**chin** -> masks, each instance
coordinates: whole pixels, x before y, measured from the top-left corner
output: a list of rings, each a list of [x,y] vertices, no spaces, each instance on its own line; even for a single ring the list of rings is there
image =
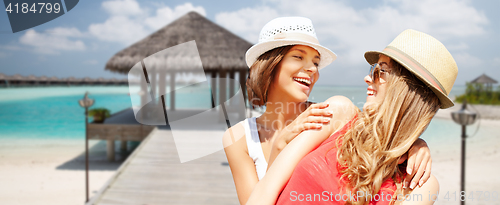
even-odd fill
[[[371,101],[367,101],[363,106],[363,110],[365,110],[369,107],[371,106],[375,106],[375,103]]]

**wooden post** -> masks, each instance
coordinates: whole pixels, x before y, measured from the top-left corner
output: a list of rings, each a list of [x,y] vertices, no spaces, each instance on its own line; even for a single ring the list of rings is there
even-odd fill
[[[158,71],[157,73],[156,69],[150,69],[152,70],[150,74],[150,87],[152,95],[151,97],[155,104],[157,103],[157,99],[155,98],[159,97],[157,95],[157,77]]]
[[[115,159],[115,152],[114,154],[115,148],[114,143],[114,139],[108,139],[107,142],[107,157],[109,161],[114,161]]]
[[[166,71],[167,70],[163,69],[159,71],[159,95],[158,97],[162,95],[165,95],[166,98]]]
[[[211,74],[211,80],[210,78],[211,83],[211,87],[212,101],[212,107],[215,108],[217,101],[216,97],[217,91],[217,87],[216,83],[217,79],[217,73],[214,71],[212,71]]]
[[[121,152],[123,153],[127,151],[127,141],[125,140],[121,140],[120,149]]]
[[[170,108],[172,111],[175,110],[175,82],[176,74],[175,72],[171,72],[170,75]]]
[[[221,70],[219,73],[219,90],[218,88],[219,94],[219,104],[225,103],[227,99],[226,100],[227,86],[226,72],[225,70]]]
[[[243,93],[242,92],[244,99],[245,103],[247,100],[247,93],[246,86],[247,74],[246,70],[240,70],[239,75],[239,79],[240,83],[239,81],[241,87],[240,87]]]
[[[139,105],[143,106],[146,105],[147,101],[147,97],[149,94],[147,84],[146,76],[144,76],[140,81],[140,90],[141,95],[140,98],[141,104]],[[140,111],[142,112],[138,112],[138,116],[136,116],[138,119],[143,120],[147,115],[148,114],[144,112],[144,110]]]
[[[233,70],[232,70],[230,71],[229,72],[229,88],[228,99],[229,99],[233,96],[235,95],[234,82],[233,80],[235,79],[234,76],[235,74]]]
[[[166,85],[166,71],[165,69],[161,69],[159,72],[159,96],[158,94],[159,99],[161,99],[162,94],[163,95],[165,100],[166,98],[167,100]],[[159,100],[159,103],[163,103],[166,105],[161,105],[167,107],[166,102],[162,102],[162,100]],[[162,114],[165,115],[166,115],[166,113]]]

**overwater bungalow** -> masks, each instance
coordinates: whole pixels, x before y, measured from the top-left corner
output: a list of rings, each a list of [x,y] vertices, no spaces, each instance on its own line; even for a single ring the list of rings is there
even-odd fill
[[[26,85],[25,77],[22,76],[18,74],[11,76],[8,77],[9,84],[14,85]]]
[[[65,86],[76,85],[128,85],[127,79],[115,79],[117,78],[110,79],[106,79],[101,77],[97,79],[87,77],[81,79],[73,77],[65,78],[58,78],[54,76],[49,78],[45,76],[38,77],[34,75],[30,75],[26,77],[18,74],[12,76],[8,76],[0,72],[0,87],[21,86],[37,86],[60,85]]]
[[[33,75],[29,75],[29,76],[25,78],[26,84],[29,85],[38,85],[38,81],[39,82],[37,77]]]
[[[45,76],[39,76],[41,77],[37,77],[38,84],[41,85],[49,85],[49,80],[48,80],[49,78]]]
[[[9,86],[7,78],[8,80],[8,77],[4,74],[0,73],[0,86],[5,87]]]
[[[64,83],[64,81],[54,76],[49,78],[48,79],[48,84],[51,85],[63,85]]]

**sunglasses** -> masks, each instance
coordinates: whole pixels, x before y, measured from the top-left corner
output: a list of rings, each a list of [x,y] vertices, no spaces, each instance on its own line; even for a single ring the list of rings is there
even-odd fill
[[[388,66],[386,62],[381,62],[380,64],[376,63],[371,65],[369,73],[370,78],[374,81],[373,82],[379,81],[381,72],[383,74],[388,73],[390,72],[388,68]]]

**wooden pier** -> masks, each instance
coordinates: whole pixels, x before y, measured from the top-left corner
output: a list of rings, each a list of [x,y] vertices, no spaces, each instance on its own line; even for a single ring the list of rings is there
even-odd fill
[[[169,129],[161,129],[155,128],[133,153],[129,157],[121,166],[116,173],[87,204],[109,205],[136,204],[214,204],[220,205],[229,204],[233,205],[239,203],[231,173],[223,150],[218,151],[214,153],[204,157],[184,163],[180,163],[172,133]],[[223,136],[224,130],[213,130],[211,131],[202,131],[208,137]],[[188,136],[191,131],[185,131]]]
[[[227,127],[226,120],[220,120],[222,116],[220,110],[203,111],[199,110],[177,110],[169,112],[170,126],[159,126],[154,128],[119,168],[115,174],[90,200],[86,205],[151,204],[213,204],[219,205],[239,203],[232,177],[222,145],[222,137]],[[114,115],[108,123],[127,124],[134,120],[132,110],[128,109]],[[238,112],[227,113],[230,119],[236,119],[242,117]],[[248,109],[245,115],[256,116],[262,114]],[[188,123],[177,123],[183,120]],[[176,129],[171,131],[170,125]]]
[[[120,150],[125,151],[127,150],[127,141],[143,141],[151,132],[156,126],[152,126],[144,125],[140,124],[135,120],[134,115],[132,108],[128,108],[112,115],[110,118],[106,119],[104,123],[88,123],[88,140],[106,140],[107,148],[107,157],[109,161],[115,161],[115,141],[121,141]]]

